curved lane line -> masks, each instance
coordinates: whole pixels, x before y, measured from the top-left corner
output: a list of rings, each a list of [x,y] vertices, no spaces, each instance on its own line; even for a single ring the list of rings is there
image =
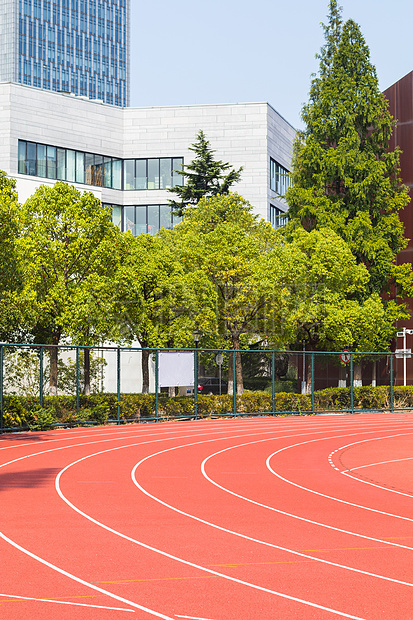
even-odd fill
[[[15,599],[22,600],[51,603],[73,606],[78,606],[90,608],[110,610],[117,611],[122,611],[134,613],[136,612],[132,609],[120,608],[114,607],[104,606],[88,604],[50,599],[46,599],[13,595],[4,594],[0,593],[0,597],[5,597],[13,600],[4,602],[13,602]]]
[[[114,529],[95,519],[75,506],[68,498],[66,498],[60,488],[60,477],[71,467],[82,461],[102,453],[112,451],[121,448],[114,448],[81,458],[65,467],[56,477],[56,491],[65,503],[76,512],[91,522],[107,531],[148,550],[191,567],[238,584],[242,585],[289,600],[296,602],[318,609],[332,613],[336,615],[354,620],[367,620],[357,616],[353,616],[337,610],[279,592],[239,579],[230,576],[194,563],[154,547],[124,534]],[[192,445],[204,442],[194,442]],[[125,447],[130,447],[134,444]]]
[[[364,510],[407,521],[413,522],[412,518],[383,511],[359,504],[358,504],[332,496],[322,493],[301,485],[285,478],[275,471],[270,464],[270,460],[276,455],[289,449],[298,447],[303,445],[331,439],[335,437],[329,437],[327,438],[310,440],[285,447],[272,453],[267,459],[266,463],[269,471],[278,478],[288,484],[305,491],[337,502],[355,507]],[[374,441],[380,439],[385,439],[399,436],[400,435],[413,434],[411,433],[398,433],[400,434],[373,439],[368,439],[363,441]],[[356,442],[360,444],[364,442]]]
[[[165,502],[147,491],[136,479],[136,471],[141,464],[151,458],[176,449],[197,445],[205,442],[196,442],[164,450],[146,457],[136,464],[131,473],[132,479],[135,485],[146,495],[160,504],[182,515],[190,518],[213,528],[238,537],[256,543],[314,561],[369,576],[411,587],[413,587],[413,583],[399,580],[389,577],[355,568],[350,566],[337,563],[303,553],[298,551],[261,540],[223,527],[181,510]],[[244,500],[245,499],[251,503],[274,511],[287,516],[295,516],[279,510],[249,499],[230,491],[230,494]],[[228,450],[228,448],[205,459],[201,465],[201,470],[205,478],[215,486],[225,491],[228,490],[211,480],[206,473],[204,467],[205,462],[217,454]],[[243,446],[268,441],[268,439],[263,439],[240,445]],[[376,540],[383,543],[394,545],[387,541],[383,541],[369,538],[369,540]],[[321,525],[317,523],[301,517],[303,521]],[[396,544],[393,546],[398,546],[411,550],[411,548]],[[335,530],[338,528],[331,528]]]

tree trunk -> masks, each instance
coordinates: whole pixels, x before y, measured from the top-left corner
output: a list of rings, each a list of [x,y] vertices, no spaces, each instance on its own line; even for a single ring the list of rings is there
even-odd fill
[[[150,351],[147,349],[142,349],[141,355],[142,355],[141,359],[142,377],[142,394],[149,394],[149,361]]]
[[[53,333],[52,338],[52,344],[55,345],[50,348],[50,374],[49,387],[51,395],[57,395],[58,366],[58,350],[57,345],[59,344],[61,332],[59,331]]]
[[[90,349],[88,348],[84,348],[84,394],[86,395],[90,395]]]
[[[236,350],[235,355],[235,367],[236,389],[236,393],[239,395],[243,394],[243,379],[242,368],[241,353],[239,350],[239,336],[232,336],[232,344],[234,349]],[[229,359],[228,386],[228,394],[233,394],[234,387],[233,368],[233,354],[229,354]]]
[[[339,372],[339,376],[338,387],[340,388],[347,387],[347,367],[341,366],[340,365]]]
[[[354,364],[353,373],[353,386],[356,387],[361,387],[362,385],[362,368],[361,364]]]
[[[377,363],[375,360],[372,364],[372,381],[371,385],[374,387],[376,387],[377,383]]]

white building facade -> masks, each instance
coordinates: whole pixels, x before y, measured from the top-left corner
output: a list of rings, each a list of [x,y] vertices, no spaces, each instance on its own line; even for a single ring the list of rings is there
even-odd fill
[[[215,151],[215,158],[229,163],[235,168],[243,167],[242,178],[232,189],[251,203],[256,214],[275,225],[279,224],[287,208],[282,196],[288,184],[294,128],[267,103],[250,103],[136,108],[121,108],[71,95],[44,91],[38,88],[8,82],[0,84],[0,134],[3,146],[0,152],[0,168],[16,179],[20,202],[26,200],[41,183],[52,184],[58,179],[70,182],[80,190],[92,191],[105,204],[112,205],[113,219],[123,230],[131,230],[132,234],[147,233],[155,234],[161,226],[171,227],[175,224],[167,203],[174,196],[166,189],[182,182],[182,176],[175,172],[191,162],[195,154],[189,150],[201,128]]]

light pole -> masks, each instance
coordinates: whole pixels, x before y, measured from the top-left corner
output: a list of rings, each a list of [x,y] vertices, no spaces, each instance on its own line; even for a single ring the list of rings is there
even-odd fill
[[[397,332],[397,337],[403,337],[403,348],[402,352],[403,360],[403,385],[406,386],[407,373],[406,370],[406,361],[408,354],[410,358],[411,349],[407,350],[406,345],[406,334],[413,335],[413,329],[408,329],[404,326],[402,332]],[[401,352],[400,350],[396,350],[396,354]]]
[[[200,338],[202,334],[200,332],[196,331],[192,333],[195,343],[195,361],[194,359],[195,365],[195,382],[196,384],[195,389],[197,393],[198,383],[198,350]]]

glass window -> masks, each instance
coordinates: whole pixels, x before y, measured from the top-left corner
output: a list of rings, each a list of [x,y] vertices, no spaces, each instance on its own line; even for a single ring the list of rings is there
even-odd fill
[[[56,162],[56,148],[51,146],[47,146],[47,177],[51,179],[56,179],[56,167],[57,169]]]
[[[44,178],[47,176],[46,150],[46,145],[37,144],[37,176]]]
[[[26,165],[26,142],[24,141],[19,141],[18,144],[18,172],[21,174],[27,174]]]
[[[66,154],[65,149],[57,148],[57,178],[60,180],[66,180]]]
[[[171,187],[171,158],[164,158],[160,160],[160,189],[165,189]]]
[[[105,157],[103,167],[104,165],[104,179],[103,186],[107,188],[111,188],[112,186],[112,162],[111,158]]]
[[[147,217],[146,206],[137,206],[136,209],[136,234],[146,234],[147,232]]]
[[[96,186],[102,187],[103,185],[103,157],[100,155],[95,155],[94,158],[94,162],[92,180],[92,184]]]
[[[72,150],[67,150],[66,153],[66,175],[67,181],[72,182],[76,181],[76,152]]]
[[[94,159],[94,155],[90,153],[86,153],[84,154],[85,160],[85,183],[89,185],[93,185],[93,175]]]
[[[84,153],[80,152],[76,152],[76,182],[80,183],[84,183],[85,181],[85,170],[84,157]]]
[[[182,217],[174,214],[172,216],[173,227],[174,227],[179,224],[182,220]]]
[[[162,228],[171,229],[172,227],[172,218],[171,209],[169,205],[160,205],[159,210],[160,208],[160,227]]]
[[[26,149],[26,174],[31,175],[36,175],[36,144],[28,142]]]
[[[148,184],[147,189],[159,189],[159,159],[148,159]]]
[[[183,169],[183,158],[173,158],[172,161],[172,186],[179,185],[183,185],[183,176],[179,174],[176,172]]]
[[[122,207],[117,205],[112,205],[112,222],[120,228],[121,228],[122,220]]]
[[[112,188],[115,189],[122,189],[122,160],[118,159],[112,159]]]
[[[146,160],[141,160],[137,159],[136,162],[136,189],[147,189],[147,171]]]
[[[133,206],[128,206],[124,207],[124,231],[130,230],[131,231],[132,235],[136,236],[135,221],[135,207]]]
[[[148,205],[148,231],[151,235],[155,235],[159,230],[159,205]]]
[[[131,190],[135,189],[135,160],[124,160],[124,186],[125,190]]]

